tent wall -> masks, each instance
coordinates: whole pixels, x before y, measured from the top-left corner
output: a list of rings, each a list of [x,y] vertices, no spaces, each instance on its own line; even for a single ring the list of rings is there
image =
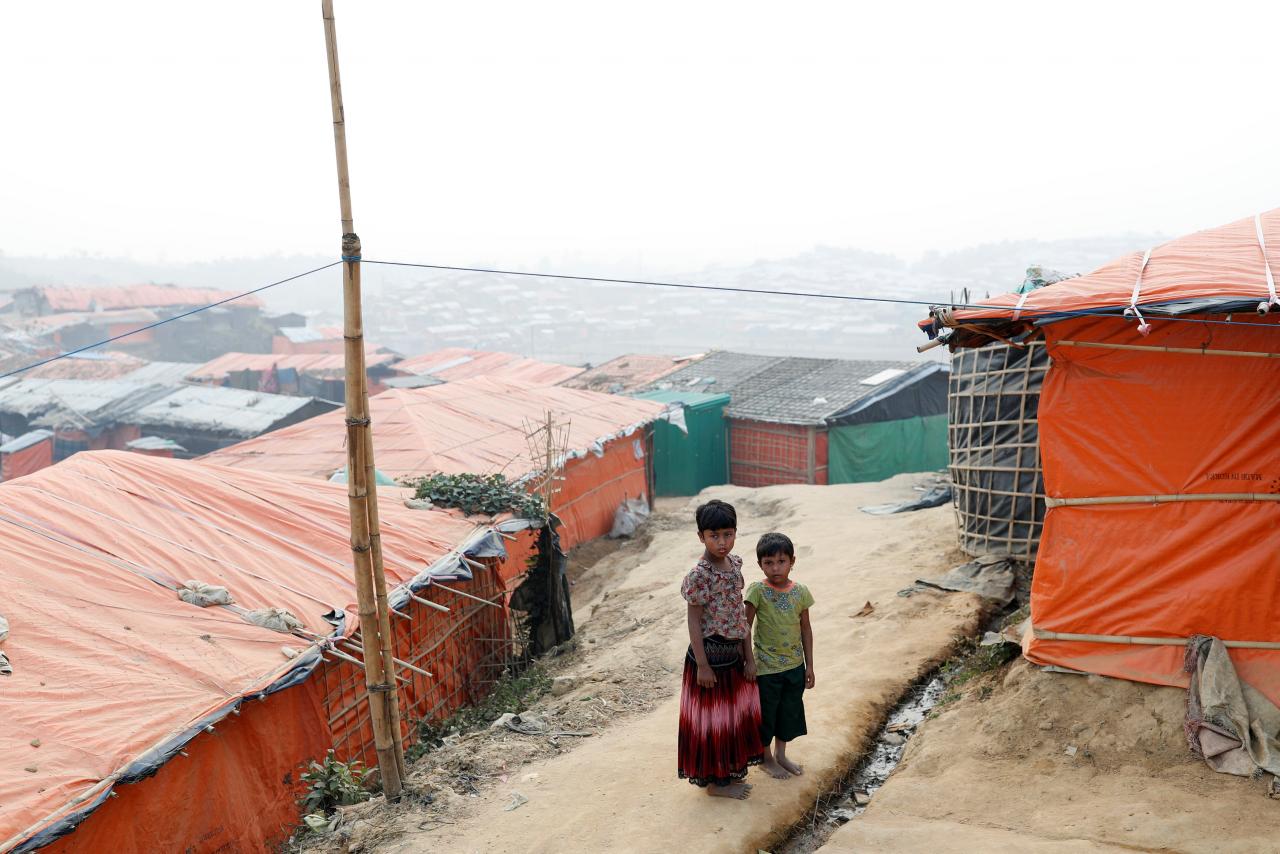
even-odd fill
[[[0,454],[0,481],[8,481],[39,470],[53,464],[53,438],[50,436],[45,439],[18,451]]]
[[[447,586],[496,603],[490,606],[431,585],[414,594],[451,609],[448,614],[413,601],[397,609],[412,619],[393,621],[395,656],[434,675],[430,678],[402,668],[398,674],[409,681],[398,684],[406,747],[417,742],[419,721],[441,721],[462,707],[478,703],[488,695],[510,661],[519,655],[509,597],[531,556],[537,551],[537,531],[528,530],[518,533],[516,541],[507,543],[507,559],[484,558],[485,570],[474,569],[474,579],[441,582]],[[362,670],[349,662],[329,661],[319,672],[327,725],[333,732],[332,746],[343,760],[358,759],[373,768],[377,763]]]
[[[829,467],[831,483],[849,483],[877,481],[902,473],[932,471],[947,466],[947,418],[944,414],[873,423],[831,427],[829,433]]]
[[[553,502],[555,512],[564,523],[560,531],[562,546],[566,551],[579,544],[608,534],[612,527],[616,511],[627,498],[650,498],[651,464],[650,443],[652,432],[647,428],[631,435],[615,439],[605,444],[602,457],[591,453],[571,460],[565,465],[562,489]]]
[[[828,438],[826,429],[807,425],[794,425],[734,419],[729,419],[730,481],[734,485],[750,487],[797,483],[804,484],[826,484],[828,480]]]
[[[329,742],[329,732],[319,694],[319,682],[314,676],[298,685],[270,695],[263,701],[248,701],[238,716],[232,715],[217,723],[213,731],[200,734],[153,776],[115,789],[117,796],[109,799],[70,834],[39,850],[50,854],[143,851],[166,851],[205,854],[222,851],[273,853],[298,823],[298,780],[303,760],[323,756]]]
[[[1043,341],[1033,341],[1019,348],[997,342],[985,347],[960,349],[953,354],[950,374],[949,437],[950,462],[961,547],[970,555],[1000,554],[1034,561],[1045,512],[1043,480],[1040,467],[1037,416],[1040,393],[1049,358]]]
[[[709,486],[728,483],[727,427],[723,411],[730,399],[727,395],[692,394],[682,397],[679,392],[658,391],[637,395],[642,398],[672,404],[683,404],[686,432],[666,421],[657,421],[653,429],[655,493],[660,496],[692,496]]]
[[[1276,605],[1280,598],[1280,562],[1275,547],[1280,502],[1252,499],[1250,495],[1280,493],[1280,360],[1238,355],[1275,353],[1278,322],[1251,317],[1237,326],[1155,321],[1150,336],[1140,336],[1132,324],[1118,319],[1075,319],[1046,327],[1052,369],[1047,373],[1038,413],[1048,507],[1032,590],[1033,633],[1025,652],[1032,661],[1158,684],[1185,685],[1182,640],[1197,632],[1230,641],[1280,642]],[[1280,650],[1234,650],[1230,652],[1242,679],[1280,703]],[[1052,638],[1048,633],[1172,639],[1172,645],[1152,646]],[[1059,500],[1087,501],[1137,497],[1135,502],[1054,506]],[[1234,500],[1186,500],[1222,494],[1241,496]],[[1180,496],[1178,501],[1152,500],[1151,496]],[[1236,356],[1200,352],[1204,347]],[[1193,352],[1159,351],[1164,346]]]

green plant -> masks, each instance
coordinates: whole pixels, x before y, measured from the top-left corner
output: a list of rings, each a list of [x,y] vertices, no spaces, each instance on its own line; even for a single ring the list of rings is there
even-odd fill
[[[311,761],[300,779],[307,785],[307,790],[298,801],[305,815],[329,815],[338,807],[362,802],[369,799],[370,795],[363,786],[368,773],[357,760],[347,764],[337,759],[333,750],[329,750],[322,762]]]
[[[418,723],[418,742],[409,750],[408,759],[414,761],[442,744],[445,737],[452,734],[462,734],[483,728],[506,713],[518,714],[525,711],[551,688],[551,677],[541,667],[532,666],[518,673],[509,673],[496,683],[491,693],[481,703],[459,709],[446,719],[438,722],[422,721]]]
[[[519,485],[510,481],[502,474],[485,475],[470,473],[446,474],[437,472],[423,477],[404,481],[407,486],[414,489],[416,498],[429,500],[435,506],[446,508],[458,508],[468,515],[477,514],[494,515],[508,511],[522,518],[546,519],[547,515],[541,499],[524,491]]]

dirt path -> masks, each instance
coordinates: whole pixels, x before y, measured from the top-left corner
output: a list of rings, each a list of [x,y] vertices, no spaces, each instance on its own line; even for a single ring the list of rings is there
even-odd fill
[[[923,593],[904,599],[895,594],[921,574],[933,574],[958,562],[950,507],[888,517],[862,514],[858,507],[911,497],[912,476],[877,484],[830,487],[718,488],[712,494],[737,504],[741,524],[738,552],[750,556],[756,538],[767,530],[784,530],[798,543],[797,577],[814,590],[817,688],[806,696],[811,733],[792,750],[810,773],[784,783],[752,772],[755,791],[747,803],[712,799],[674,776],[679,672],[687,640],[678,583],[701,549],[691,524],[693,502],[662,506],[642,540],[609,554],[575,580],[578,650],[554,666],[562,694],[547,697],[532,710],[561,730],[593,732],[590,737],[535,738],[504,733],[499,740],[487,733],[454,745],[451,753],[427,755],[414,773],[434,794],[430,804],[380,819],[375,838],[366,837],[365,850],[384,852],[744,851],[766,846],[808,811],[815,799],[865,748],[881,718],[906,688],[945,656],[957,635],[975,630],[979,617],[979,600],[964,594]],[[854,617],[868,600],[876,606],[871,616]]]
[[[1218,774],[1190,755],[1182,728],[1186,692],[1108,679],[1041,672],[1020,659],[1006,669],[966,687],[965,699],[946,706],[912,738],[901,764],[864,813],[838,830],[820,853],[877,852],[1063,851],[1260,852],[1279,850],[1280,803],[1265,798],[1263,782]]]

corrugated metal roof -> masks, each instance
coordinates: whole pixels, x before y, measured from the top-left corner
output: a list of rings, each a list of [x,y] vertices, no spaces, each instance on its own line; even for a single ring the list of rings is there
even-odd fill
[[[103,427],[128,421],[137,408],[166,395],[171,390],[161,385],[113,380],[94,381],[63,379],[20,379],[0,388],[0,411],[15,413],[26,418],[30,425],[55,428],[70,426],[81,427]]]
[[[848,408],[863,397],[876,391],[879,386],[863,383],[868,379],[889,370],[907,371],[919,364],[910,362],[776,357],[718,351],[689,366],[664,377],[650,388],[729,394],[732,398],[725,415],[732,418],[796,424],[822,424],[829,417]]]
[[[680,388],[711,393],[727,393],[731,395],[752,377],[769,367],[784,360],[780,357],[764,356],[723,351],[715,351],[695,363],[665,376],[650,388],[661,390]]]
[[[200,363],[172,362],[157,361],[149,363],[121,377],[124,381],[171,384],[178,384],[184,382],[187,376],[200,367]]]
[[[725,414],[731,418],[797,424],[823,424],[828,417],[848,408],[862,398],[875,392],[880,384],[867,384],[862,381],[890,369],[909,370],[914,366],[910,362],[789,359],[752,378],[746,393],[735,395]]]
[[[120,379],[148,363],[144,360],[127,354],[111,352],[91,352],[66,356],[47,363],[24,373],[24,378],[33,379],[76,379],[81,380]]]
[[[126,449],[136,451],[165,450],[179,452],[185,452],[185,448],[173,440],[154,436],[145,436],[126,443]]]
[[[189,385],[171,391],[165,396],[139,408],[133,415],[133,421],[144,427],[161,427],[227,433],[248,438],[267,432],[278,423],[299,411],[316,403],[316,398],[272,394],[233,388]]]

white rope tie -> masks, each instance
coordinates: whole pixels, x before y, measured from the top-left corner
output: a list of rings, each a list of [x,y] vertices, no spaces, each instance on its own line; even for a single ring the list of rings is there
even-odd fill
[[[1143,273],[1151,256],[1151,249],[1147,249],[1143,257],[1134,286],[1129,307],[1124,310],[1124,317],[1136,317],[1139,323],[1137,328],[1140,334],[1144,336],[1150,335],[1151,325],[1145,321],[1138,307],[1138,301],[1140,296]]]
[[[1257,309],[1258,315],[1266,315],[1273,305],[1280,306],[1280,297],[1278,297],[1274,279],[1267,255],[1264,234],[1260,214],[1256,214],[1255,219],[1255,227],[1258,243],[1262,253],[1266,280],[1269,294],[1268,300],[1259,304]]]
[[[1028,297],[1030,292],[1029,291],[1021,294],[1019,299],[1016,305],[1012,316],[1012,320],[1015,321],[1019,320],[1023,306]]]

